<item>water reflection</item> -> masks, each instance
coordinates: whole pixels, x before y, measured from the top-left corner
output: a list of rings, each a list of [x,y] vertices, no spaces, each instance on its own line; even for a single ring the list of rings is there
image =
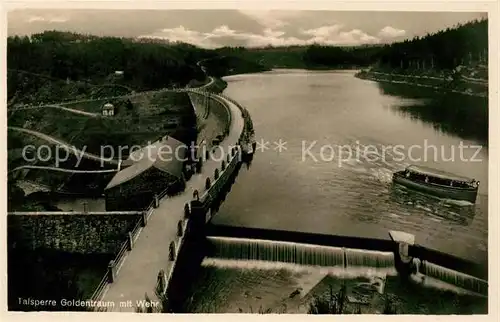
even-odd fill
[[[413,120],[419,120],[432,126],[438,131],[443,133],[457,135],[464,139],[470,139],[479,141],[480,143],[487,144],[488,140],[488,99],[486,98],[469,96],[465,95],[440,93],[430,89],[414,87],[399,84],[379,83],[378,86],[383,94],[413,99],[423,99],[415,102],[406,101],[406,104],[400,104],[393,106],[393,111],[399,115],[404,116]]]
[[[408,189],[398,184],[392,184],[390,191],[390,200],[413,212],[418,211],[431,218],[448,221],[452,223],[459,224],[463,226],[469,226],[473,221],[475,214],[475,205],[465,201],[458,201],[447,199],[442,199],[429,195]]]

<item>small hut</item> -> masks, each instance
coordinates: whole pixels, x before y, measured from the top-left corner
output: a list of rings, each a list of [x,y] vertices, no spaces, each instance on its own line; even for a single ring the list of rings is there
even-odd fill
[[[102,115],[105,116],[111,116],[115,115],[115,109],[114,105],[110,103],[107,103],[103,105],[102,110]]]

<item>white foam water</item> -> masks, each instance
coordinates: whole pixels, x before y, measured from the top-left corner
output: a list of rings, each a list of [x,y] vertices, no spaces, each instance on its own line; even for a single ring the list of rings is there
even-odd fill
[[[256,260],[233,260],[209,257],[207,257],[202,262],[201,267],[211,267],[237,269],[248,270],[285,270],[296,273],[306,273],[325,276],[330,276],[342,278],[355,278],[359,277],[372,278],[383,278],[386,276],[396,276],[394,268],[384,268],[358,267],[347,270],[342,267],[328,267],[322,266],[300,265],[291,263],[275,262]]]
[[[419,259],[414,259],[414,262],[417,268],[417,272],[412,277],[413,280],[426,286],[444,289],[459,293],[479,295],[485,296],[488,292],[488,282],[473,276],[450,269],[424,260],[421,263]]]
[[[376,275],[380,272],[391,275],[397,275],[393,252],[387,252],[345,248],[268,240],[222,237],[208,237],[208,241],[212,244],[214,253],[210,257],[245,262],[244,266],[259,263],[259,265],[269,266],[269,263],[276,263],[274,267],[282,268],[285,264],[296,265],[300,267],[322,267],[328,272],[336,272],[344,276],[369,276]]]

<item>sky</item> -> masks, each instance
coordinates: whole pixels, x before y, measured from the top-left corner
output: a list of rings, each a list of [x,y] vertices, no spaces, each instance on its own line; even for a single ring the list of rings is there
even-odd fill
[[[329,45],[356,45],[388,43],[424,35],[462,23],[488,16],[486,13],[452,12],[392,12],[374,11],[370,12],[354,11],[312,11],[298,10],[294,11],[278,10],[272,11],[240,10],[120,10],[58,9],[20,9],[8,12],[8,35],[26,35],[51,30],[67,31],[104,36],[155,38],[185,42],[205,48],[213,48],[228,46],[260,47],[270,45],[307,45],[315,43]]]

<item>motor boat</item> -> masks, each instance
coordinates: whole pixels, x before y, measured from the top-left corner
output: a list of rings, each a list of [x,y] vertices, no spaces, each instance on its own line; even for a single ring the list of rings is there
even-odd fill
[[[475,203],[476,201],[479,184],[479,181],[439,170],[421,166],[411,165],[406,168],[393,174],[393,183],[401,185],[411,189],[444,198],[448,198],[458,200],[463,200]]]

